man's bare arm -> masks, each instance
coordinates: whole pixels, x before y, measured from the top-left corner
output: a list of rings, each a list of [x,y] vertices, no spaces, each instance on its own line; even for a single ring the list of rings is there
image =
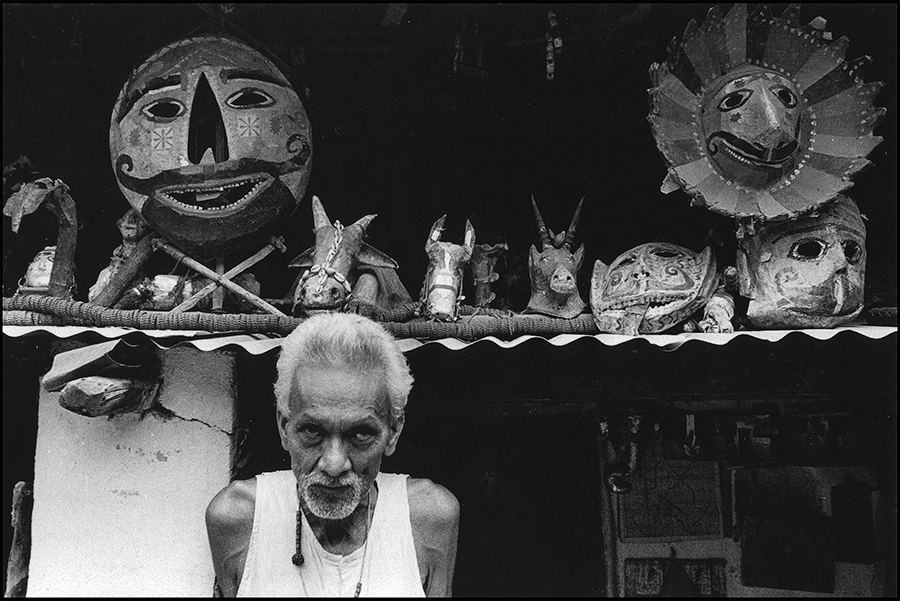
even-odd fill
[[[459,526],[460,507],[457,499],[448,489],[427,479],[419,479],[409,478],[407,483],[412,528],[418,562],[425,592],[428,597],[452,597],[452,586],[456,557]]]
[[[254,479],[233,482],[220,491],[210,502],[206,511],[206,523],[216,578],[224,597],[235,597],[241,581],[252,529],[255,504],[256,480]]]

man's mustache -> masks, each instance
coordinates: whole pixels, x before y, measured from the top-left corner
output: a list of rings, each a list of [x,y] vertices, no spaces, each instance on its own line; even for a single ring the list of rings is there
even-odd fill
[[[282,162],[272,162],[250,157],[210,164],[191,166],[167,170],[145,179],[129,175],[133,168],[133,159],[128,155],[123,153],[117,158],[115,167],[118,180],[127,188],[139,194],[149,196],[161,188],[173,186],[188,186],[207,183],[211,180],[222,180],[266,172],[274,178],[302,169],[311,155],[311,147],[308,140],[300,134],[293,134],[286,142],[287,149],[294,156]]]

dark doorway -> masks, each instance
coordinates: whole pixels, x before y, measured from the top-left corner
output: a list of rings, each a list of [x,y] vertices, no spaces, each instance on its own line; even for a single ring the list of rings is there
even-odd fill
[[[561,413],[529,412],[505,404],[488,408],[460,405],[409,409],[406,426],[396,453],[385,460],[382,470],[429,478],[449,488],[461,503],[461,521],[453,596],[602,596],[604,587],[597,421],[585,410]]]

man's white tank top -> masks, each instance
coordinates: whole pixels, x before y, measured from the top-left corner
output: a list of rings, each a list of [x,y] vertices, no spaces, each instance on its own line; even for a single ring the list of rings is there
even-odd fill
[[[347,556],[332,554],[324,549],[314,535],[304,515],[302,519],[301,547],[305,562],[300,568],[290,561],[295,552],[296,518],[298,502],[295,476],[291,470],[259,474],[256,478],[256,499],[251,536],[238,596],[334,596],[353,597],[362,572],[361,596],[400,597],[425,596],[421,581],[412,533],[407,492],[407,475],[379,473],[376,479],[378,494],[367,543]]]

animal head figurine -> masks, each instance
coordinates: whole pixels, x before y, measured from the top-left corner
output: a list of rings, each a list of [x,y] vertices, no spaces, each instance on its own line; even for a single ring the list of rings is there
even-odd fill
[[[194,258],[201,260],[241,253],[265,242],[279,223],[297,207],[304,193],[311,170],[312,138],[310,124],[299,97],[279,69],[261,53],[226,35],[205,35],[182,40],[158,50],[134,71],[119,94],[112,114],[109,139],[111,159],[119,187],[132,207],[167,240]]]
[[[339,221],[331,223],[318,196],[312,196],[312,208],[316,241],[314,246],[301,253],[288,266],[308,268],[300,278],[293,297],[293,316],[320,311],[341,310],[348,302],[359,274],[357,269],[362,266],[396,269],[398,265],[392,258],[363,241],[366,229],[377,215],[366,215],[345,228]]]
[[[608,266],[598,259],[595,264],[591,282],[590,301],[592,314],[601,332],[629,335],[661,332],[678,325],[707,303],[718,284],[715,256],[709,246],[699,254],[678,245],[663,242],[642,244],[620,255]]]
[[[458,317],[458,303],[464,298],[460,293],[462,288],[464,268],[472,256],[475,243],[475,230],[467,219],[463,245],[440,241],[446,214],[433,224],[425,246],[429,262],[422,291],[421,299],[425,306],[426,315],[431,319],[442,321],[455,321]]]
[[[795,218],[832,200],[840,192],[852,186],[851,176],[870,163],[866,157],[882,139],[871,134],[886,109],[873,107],[871,102],[884,83],[862,83],[862,70],[872,60],[867,56],[845,63],[848,41],[846,36],[832,42],[821,17],[804,26],[799,25],[799,4],[791,4],[780,17],[774,19],[764,5],[748,16],[746,4],[738,3],[724,17],[717,6],[709,11],[702,26],[691,20],[680,43],[672,42],[666,63],[651,65],[651,111],[649,117],[658,146],[668,164],[668,175],[661,190],[666,193],[683,187],[697,203],[723,215],[763,222]]]
[[[779,222],[759,227],[754,235],[745,235],[739,242],[737,265],[741,295],[749,297],[748,318],[758,328],[778,329],[835,327],[854,319],[862,311],[866,260],[866,228],[856,204],[849,198],[839,195],[837,200],[812,214],[785,222]]]
[[[577,289],[577,272],[582,266],[584,254],[584,244],[580,245],[574,253],[571,250],[584,198],[580,200],[568,229],[555,235],[545,225],[533,196],[532,203],[536,218],[540,240],[540,251],[533,244],[530,249],[529,262],[529,270],[531,285],[531,296],[524,313],[538,313],[560,318],[571,319],[582,313],[586,306]]]

